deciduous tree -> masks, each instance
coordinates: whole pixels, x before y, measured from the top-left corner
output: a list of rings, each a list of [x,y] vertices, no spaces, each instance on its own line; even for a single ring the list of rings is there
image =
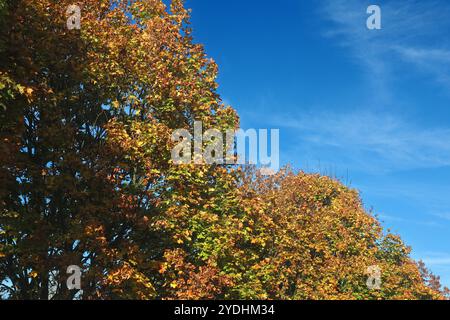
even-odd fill
[[[81,29],[67,29],[66,9],[74,2],[67,0],[0,0],[0,296],[11,299],[229,299],[429,299],[442,297],[434,281],[428,281],[408,255],[408,250],[397,236],[383,234],[377,219],[365,211],[356,192],[329,178],[286,171],[268,179],[238,167],[215,165],[174,164],[171,158],[173,130],[183,128],[191,131],[195,121],[202,121],[204,128],[236,129],[239,123],[236,112],[223,104],[217,92],[217,66],[192,39],[188,13],[180,0],[173,0],[169,8],[160,0],[85,0],[77,3],[81,11]],[[72,264],[82,268],[82,294],[66,288],[67,268]],[[377,264],[383,272],[381,291],[370,291],[366,285],[366,268]]]

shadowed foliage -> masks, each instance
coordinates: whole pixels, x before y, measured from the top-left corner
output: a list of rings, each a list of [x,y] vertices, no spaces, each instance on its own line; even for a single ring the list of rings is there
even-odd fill
[[[409,251],[397,236],[384,235],[377,220],[364,210],[356,192],[329,178],[284,170],[271,178],[263,178],[255,171],[238,167],[202,165],[174,165],[171,159],[173,129],[192,129],[194,121],[202,121],[204,128],[236,129],[239,123],[236,112],[223,104],[216,90],[217,66],[192,39],[188,12],[180,0],[174,0],[168,8],[159,0],[134,0],[130,1],[86,0],[78,3],[81,9],[81,29],[68,30],[66,11],[72,0],[0,0],[0,6],[0,286],[0,297],[7,299],[215,299],[223,298],[274,299],[438,299],[444,297],[439,286],[409,258]],[[82,293],[68,290],[66,269],[70,264],[82,267]],[[382,271],[382,290],[369,290],[366,284],[368,266],[378,265]]]

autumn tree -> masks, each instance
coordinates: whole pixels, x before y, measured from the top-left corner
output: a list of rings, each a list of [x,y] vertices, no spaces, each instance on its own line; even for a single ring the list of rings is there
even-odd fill
[[[217,92],[217,66],[192,39],[188,12],[179,0],[173,0],[168,8],[161,0],[84,0],[77,3],[81,11],[81,29],[67,27],[70,0],[0,0],[0,297],[11,299],[243,299],[426,299],[443,297],[422,276],[399,237],[384,235],[376,219],[364,210],[356,192],[326,177],[285,172],[268,179],[234,166],[197,164],[177,165],[171,160],[172,131],[182,128],[192,131],[194,122],[201,121],[204,128],[235,129],[239,123],[235,110],[223,104]],[[383,286],[379,292],[367,289],[365,269],[377,264],[383,271]],[[82,293],[66,288],[67,266],[78,265],[83,270]]]
[[[266,291],[266,296],[273,299],[443,299],[445,294],[435,276],[428,279],[420,271],[420,267],[409,257],[410,249],[404,245],[399,237],[389,233],[384,233],[376,218],[364,209],[357,191],[348,188],[338,181],[325,176],[300,172],[296,174],[289,169],[285,169],[273,177],[265,178],[253,170],[247,171],[243,178],[242,193],[244,201],[249,203],[248,207],[254,208],[249,214],[253,216],[251,222],[253,234],[252,243],[259,247],[255,252],[260,262],[253,267],[254,276]],[[379,268],[381,277],[379,289],[367,285],[371,267]]]
[[[230,189],[232,181],[222,168],[206,167],[175,166],[170,162],[171,132],[176,128],[190,128],[194,120],[201,120],[205,126],[236,127],[237,118],[233,110],[223,106],[216,92],[216,65],[206,57],[201,46],[193,44],[187,22],[188,13],[177,0],[168,8],[160,1],[81,1],[81,30],[68,30],[66,11],[71,1],[6,1],[1,40],[3,52],[0,69],[2,77],[2,103],[7,109],[2,114],[2,148],[0,244],[1,255],[0,272],[3,296],[20,299],[73,298],[74,294],[65,288],[66,267],[77,264],[83,268],[83,298],[158,298],[180,285],[179,269],[172,280],[168,274],[172,264],[182,264],[189,276],[218,273],[206,249],[191,257],[185,252],[196,250],[196,244],[186,245],[186,241],[214,222],[214,211],[226,206],[227,192],[220,192],[224,188]],[[218,290],[214,287],[202,294],[210,298]],[[202,211],[206,201],[211,208]],[[219,284],[226,281],[220,277]]]

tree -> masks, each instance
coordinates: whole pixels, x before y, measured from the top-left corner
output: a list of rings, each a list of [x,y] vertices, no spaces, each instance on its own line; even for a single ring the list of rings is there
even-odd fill
[[[373,215],[365,211],[357,192],[346,187],[336,180],[324,176],[302,173],[295,174],[288,168],[275,176],[267,179],[251,171],[245,175],[243,187],[245,199],[258,204],[258,210],[254,213],[252,243],[262,246],[258,250],[260,264],[255,268],[255,275],[263,284],[267,291],[267,296],[273,299],[441,299],[445,296],[438,286],[424,280],[415,262],[409,257],[410,249],[405,246],[399,237],[391,234],[383,234],[381,226]],[[366,285],[371,267],[379,268],[381,277],[379,290]]]
[[[81,29],[67,29],[67,9],[72,1],[1,0],[0,5],[1,26],[0,37],[0,150],[0,297],[11,299],[173,299],[262,298],[436,298],[440,295],[424,282],[402,243],[395,237],[381,237],[377,221],[364,211],[356,193],[331,180],[316,176],[285,174],[266,180],[233,166],[215,165],[174,164],[171,158],[173,130],[183,128],[191,131],[195,121],[202,121],[204,128],[235,129],[240,124],[236,112],[223,104],[217,92],[217,66],[192,39],[188,12],[179,0],[173,0],[169,8],[160,0],[134,0],[130,1],[86,0],[78,4],[81,12]],[[386,291],[376,293],[367,291],[363,269],[369,264],[377,264],[388,272]],[[67,268],[77,264],[82,270],[81,292],[66,288]]]
[[[71,298],[75,295],[64,287],[67,265],[80,265],[83,269],[83,298],[151,298],[161,296],[155,289],[168,287],[158,272],[162,262],[189,234],[181,222],[182,213],[190,217],[189,205],[198,207],[201,202],[185,204],[187,210],[181,211],[183,198],[194,195],[175,191],[184,189],[183,183],[192,183],[192,191],[206,197],[214,193],[194,188],[218,187],[223,168],[195,168],[170,165],[170,135],[173,129],[187,127],[195,120],[201,120],[206,125],[237,126],[237,118],[234,111],[223,106],[215,90],[216,65],[206,57],[201,46],[193,44],[187,24],[187,12],[178,0],[173,2],[169,12],[161,1],[83,1],[82,8],[81,30],[67,30],[65,10],[72,3],[68,1],[9,1],[1,38],[4,45],[0,72],[8,77],[6,83],[13,86],[17,83],[24,87],[25,97],[2,93],[2,101],[9,111],[2,113],[2,149],[12,150],[2,158],[1,211],[1,279],[3,294],[11,298],[48,298],[53,282],[59,284],[52,298]],[[176,217],[178,226],[172,223]]]

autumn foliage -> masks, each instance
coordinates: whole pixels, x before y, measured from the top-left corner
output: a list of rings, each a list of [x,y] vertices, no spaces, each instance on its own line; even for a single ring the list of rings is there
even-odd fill
[[[409,250],[396,235],[385,234],[374,216],[364,209],[357,192],[330,178],[285,170],[270,178],[264,178],[253,169],[234,166],[176,165],[171,161],[172,131],[179,128],[192,129],[194,121],[202,121],[204,126],[225,129],[238,128],[239,120],[235,111],[224,105],[216,91],[217,66],[192,39],[188,12],[179,0],[166,7],[161,0],[134,0],[130,1],[86,0],[78,3],[82,11],[81,30],[68,30],[66,11],[72,0],[0,0],[0,297],[11,299],[411,299],[444,299],[444,294],[437,278],[409,258]],[[66,269],[70,265],[82,266],[82,295],[65,287]],[[381,290],[370,290],[366,284],[368,266],[378,265],[383,272]]]

